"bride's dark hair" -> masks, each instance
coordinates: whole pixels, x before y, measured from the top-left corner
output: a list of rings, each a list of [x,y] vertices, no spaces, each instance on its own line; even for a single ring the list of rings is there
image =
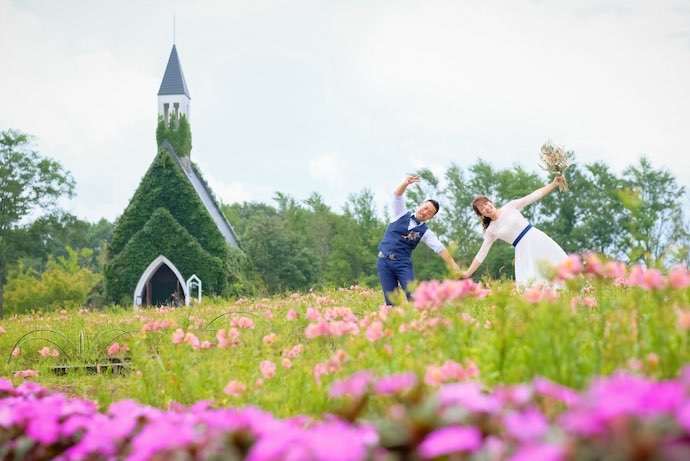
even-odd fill
[[[483,216],[478,209],[478,205],[492,201],[488,197],[484,196],[479,196],[474,199],[472,203],[472,207],[476,215],[480,218],[483,228],[487,229],[491,222],[491,218]]]

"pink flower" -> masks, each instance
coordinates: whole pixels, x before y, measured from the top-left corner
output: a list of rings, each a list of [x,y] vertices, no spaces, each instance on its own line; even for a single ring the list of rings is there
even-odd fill
[[[656,269],[646,269],[638,265],[637,265],[632,268],[629,278],[629,283],[630,283],[646,290],[660,289],[665,287],[666,281],[660,271]]]
[[[51,351],[49,347],[45,346],[47,347],[44,347],[38,351],[39,355],[46,357],[51,355]]]
[[[263,337],[262,341],[264,345],[269,345],[273,343],[274,343],[277,338],[277,336],[274,332],[270,334]]]
[[[294,358],[298,356],[303,352],[304,348],[305,347],[301,344],[297,344],[291,348],[283,351],[283,356],[287,358]]]
[[[456,362],[451,360],[447,360],[441,367],[442,378],[444,382],[451,381],[458,381],[463,380],[465,376],[463,368],[460,364]]]
[[[19,347],[15,347],[12,352],[11,355],[14,357],[16,357],[20,355],[21,351]]]
[[[182,329],[178,328],[173,334],[172,336],[172,340],[173,344],[178,344],[182,343],[185,337],[185,333]]]
[[[626,265],[619,261],[610,261],[605,264],[603,270],[603,275],[610,279],[618,279],[626,275]]]
[[[236,380],[231,380],[225,387],[223,391],[226,394],[233,397],[238,397],[247,390],[246,385]]]
[[[544,396],[553,398],[562,402],[568,405],[573,405],[578,402],[579,402],[580,398],[576,391],[572,389],[554,382],[546,378],[539,377],[534,379],[533,383],[536,392]]]
[[[583,269],[583,265],[579,255],[572,254],[561,263],[558,269],[558,278],[562,280],[568,279],[573,277],[574,275],[578,275]]]
[[[1,325],[0,327],[0,334],[5,334],[6,331],[5,330]]]
[[[383,323],[377,320],[373,322],[367,329],[366,333],[366,337],[369,341],[374,342],[383,337]]]
[[[321,320],[316,323],[310,323],[305,329],[305,338],[312,339],[323,336],[328,336],[330,333],[329,324],[325,321]]]
[[[38,371],[31,369],[27,369],[29,370],[24,370],[16,371],[13,376],[16,377],[21,378],[25,378],[38,376]]]
[[[306,314],[306,319],[310,321],[317,321],[321,320],[321,315],[316,309],[312,308],[308,308]]]
[[[437,386],[443,383],[443,372],[441,367],[436,365],[429,365],[426,370],[424,381],[427,385],[432,386]]]
[[[553,444],[547,444],[543,445],[528,445],[520,447],[516,453],[511,458],[510,456],[509,461],[562,461],[566,459],[566,449],[560,446]]]
[[[402,373],[390,375],[377,380],[374,385],[374,390],[377,394],[386,395],[399,393],[407,391],[415,387],[418,381],[416,374],[409,372],[411,373]]]
[[[295,320],[299,318],[299,314],[297,310],[293,308],[290,308],[286,315],[286,319],[289,321],[291,321]]]
[[[524,297],[524,299],[528,302],[533,304],[538,303],[541,299],[542,293],[541,295],[541,290],[537,287],[530,287],[525,290]]]
[[[231,326],[236,328],[243,329],[254,329],[255,325],[253,321],[246,317],[243,316],[239,317],[235,317],[231,319]]]
[[[285,368],[289,368],[288,369],[292,367],[292,362],[291,360],[287,358],[283,358],[281,361],[281,365]]]
[[[373,375],[369,370],[365,370],[356,373],[348,377],[338,381],[333,382],[329,388],[329,395],[331,398],[340,397],[349,397],[355,399],[361,397],[367,391],[369,386],[373,379]]]
[[[679,330],[685,331],[690,330],[690,310],[684,309],[679,309],[677,312],[677,321],[676,323]]]
[[[586,273],[593,274],[600,274],[603,272],[604,266],[599,256],[595,253],[587,253],[583,255],[583,259],[585,264],[585,268],[584,269]]]
[[[200,347],[200,341],[196,335],[190,332],[187,332],[184,337],[184,342],[191,345],[193,349],[199,349]]]
[[[688,269],[680,266],[676,266],[668,272],[668,280],[671,286],[675,289],[681,289],[690,286],[690,273]]]
[[[514,411],[507,414],[504,419],[505,426],[508,433],[519,440],[524,442],[533,441],[541,437],[548,430],[548,423],[544,415],[535,408],[531,407],[521,412]]]
[[[110,356],[116,355],[120,350],[120,346],[118,342],[114,342],[109,346],[107,350],[107,354]]]
[[[418,454],[424,459],[432,459],[460,452],[472,452],[477,450],[481,446],[482,440],[481,432],[475,427],[453,426],[448,426],[436,430],[427,435],[417,448]]]
[[[535,304],[543,300],[549,301],[553,301],[558,299],[558,295],[550,286],[544,285],[539,285],[535,286],[532,286],[526,289],[523,296],[526,301],[530,303]]]
[[[273,378],[275,375],[276,370],[276,366],[275,363],[274,363],[269,360],[265,360],[260,363],[260,371],[264,378],[269,379]]]
[[[582,298],[582,303],[586,306],[592,308],[592,307],[596,307],[598,304],[597,299],[591,296],[586,296]]]

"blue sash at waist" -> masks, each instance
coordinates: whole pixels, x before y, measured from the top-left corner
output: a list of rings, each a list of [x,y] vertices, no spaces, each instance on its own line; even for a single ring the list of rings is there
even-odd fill
[[[516,238],[512,244],[512,246],[516,247],[517,245],[524,236],[532,227],[531,223],[530,225],[529,223],[520,233]]]

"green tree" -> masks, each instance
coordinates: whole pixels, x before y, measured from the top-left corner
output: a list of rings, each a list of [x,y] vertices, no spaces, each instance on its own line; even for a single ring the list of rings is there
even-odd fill
[[[376,286],[378,282],[376,259],[378,244],[385,230],[385,225],[378,219],[373,199],[373,193],[369,188],[358,193],[349,195],[344,208],[344,215],[337,220],[335,236],[333,240],[331,253],[329,257],[327,270],[325,277],[326,282],[335,286],[344,286],[361,283],[367,286]]]
[[[47,269],[40,274],[32,269],[20,264],[10,271],[6,291],[6,308],[9,313],[25,313],[35,310],[50,310],[59,308],[80,306],[84,304],[90,291],[101,279],[101,275],[83,266],[83,262],[91,259],[92,250],[87,248],[77,251],[68,247],[66,251],[67,255],[54,258],[51,256],[48,261]]]
[[[35,149],[32,137],[19,131],[12,129],[0,132],[0,316],[2,318],[4,285],[7,279],[7,266],[19,256],[16,247],[16,231],[23,219],[27,218],[36,209],[50,210],[57,207],[57,199],[63,196],[72,197],[74,189],[74,181],[69,172],[63,169],[60,163],[50,158],[41,156]]]
[[[638,164],[630,166],[623,171],[623,189],[620,196],[629,212],[625,225],[628,232],[624,241],[627,247],[629,259],[632,263],[643,262],[649,265],[663,265],[674,262],[670,259],[678,249],[678,242],[687,242],[689,232],[685,225],[685,219],[682,205],[685,193],[684,187],[680,186],[671,172],[666,169],[654,169],[647,157],[642,157]]]
[[[284,217],[260,216],[250,222],[242,239],[245,250],[255,269],[260,275],[269,293],[278,293],[288,290],[305,290],[311,288],[317,280],[318,274],[317,268],[318,258],[311,249],[307,247],[304,237],[299,234],[286,231],[287,224]]]
[[[45,270],[49,256],[67,256],[67,247],[73,248],[79,252],[83,249],[91,249],[89,260],[82,262],[84,266],[89,268],[95,272],[100,272],[103,268],[105,257],[105,249],[111,238],[114,225],[110,222],[103,218],[95,223],[90,223],[64,211],[59,210],[41,216],[27,226],[18,229],[17,247],[23,255],[22,260],[25,265],[33,268],[39,272]]]

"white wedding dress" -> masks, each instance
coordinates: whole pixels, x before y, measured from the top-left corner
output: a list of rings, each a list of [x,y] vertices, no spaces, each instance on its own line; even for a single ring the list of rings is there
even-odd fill
[[[544,284],[551,283],[540,273],[543,265],[557,266],[569,257],[556,242],[539,229],[531,227],[520,239],[515,248],[515,278],[518,286],[528,286],[534,284]],[[485,231],[484,241],[477,255],[477,259],[482,262],[496,239],[500,239],[512,244],[529,223],[528,221],[520,212],[524,207],[540,199],[542,195],[541,191],[536,191],[531,194],[520,199],[512,200],[500,208],[500,214],[498,218],[492,221]]]

